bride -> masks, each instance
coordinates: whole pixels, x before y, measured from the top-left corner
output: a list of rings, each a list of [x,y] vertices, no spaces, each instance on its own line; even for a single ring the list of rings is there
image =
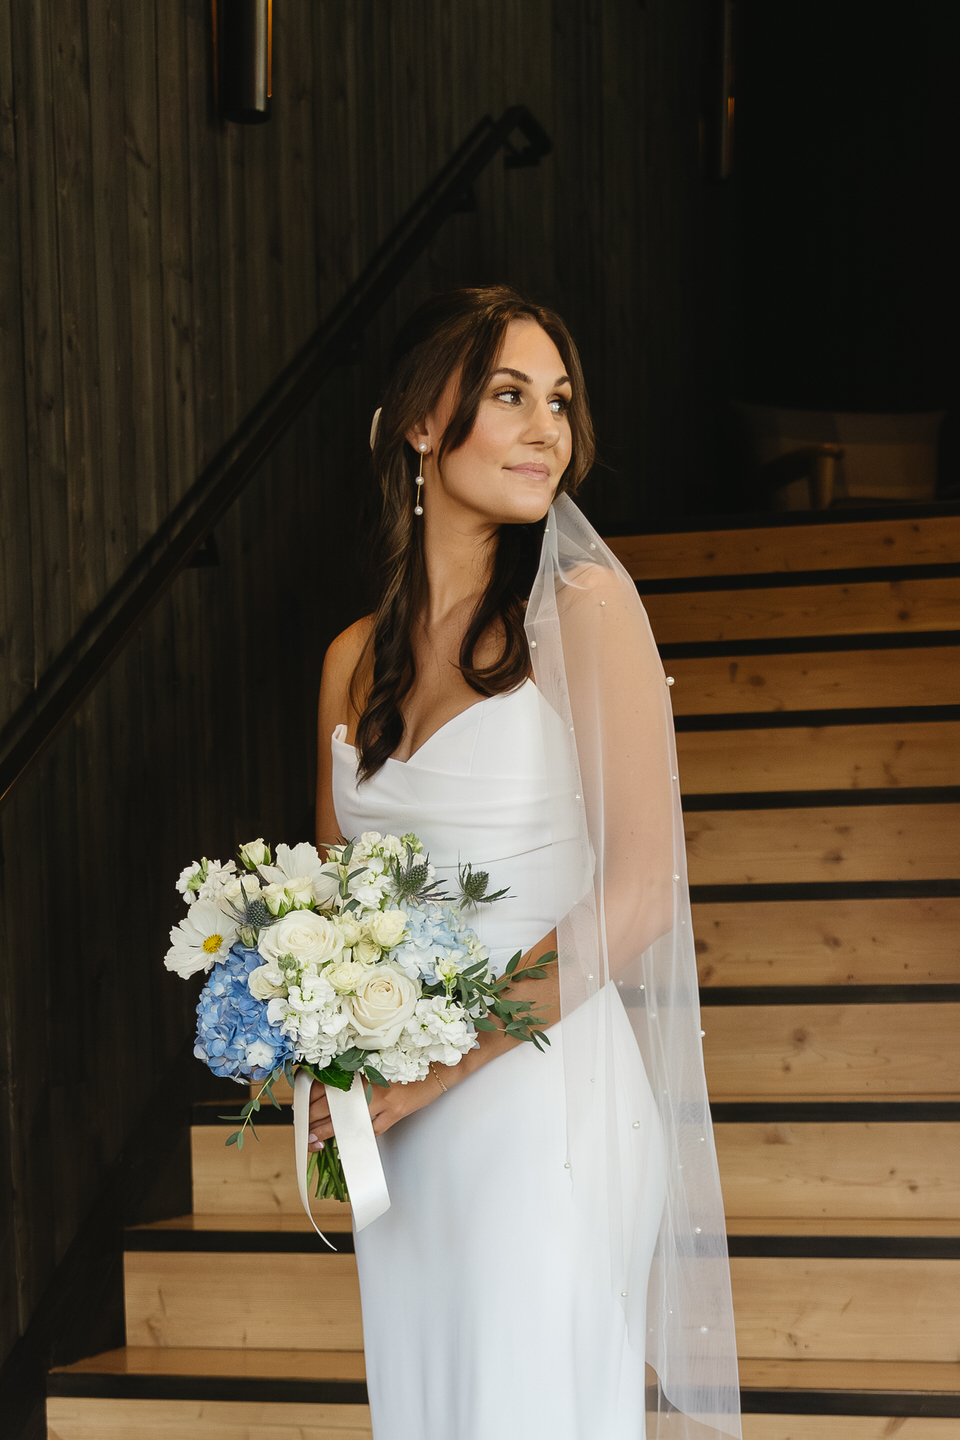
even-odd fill
[[[398,337],[371,447],[383,494],[380,606],[334,640],[325,659],[319,706],[318,842],[373,831],[419,834],[442,880],[468,859],[509,896],[467,912],[499,971],[518,949],[527,963],[556,950],[547,978],[516,981],[511,997],[536,1003],[550,1043],[545,1052],[490,1031],[455,1067],[433,1066],[427,1080],[375,1090],[370,1108],[393,1204],[356,1238],[374,1440],[708,1440],[741,1434],[724,1225],[705,1085],[669,691],[634,585],[570,499],[593,463],[593,435],[576,347],[559,317],[501,286],[436,296],[419,309]],[[315,1084],[310,1111],[313,1148],[333,1135],[324,1090]]]

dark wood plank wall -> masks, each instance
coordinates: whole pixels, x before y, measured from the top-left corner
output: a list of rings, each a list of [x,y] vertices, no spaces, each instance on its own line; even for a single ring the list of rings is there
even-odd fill
[[[367,434],[385,345],[399,318],[432,287],[505,278],[560,306],[579,336],[611,467],[591,504],[603,523],[630,522],[669,445],[656,420],[685,386],[674,315],[684,273],[678,249],[692,171],[674,138],[691,54],[688,15],[671,0],[393,0],[319,0],[275,7],[275,109],[265,127],[222,126],[213,112],[209,10],[205,0],[67,0],[55,6],[0,0],[0,726],[29,706],[37,681],[406,208],[481,115],[524,101],[552,134],[557,152],[536,170],[490,169],[477,187],[478,210],[455,217],[373,328],[361,358],[336,374],[217,531],[220,565],[189,570],[0,815],[2,862],[0,1021],[0,1359],[23,1329],[153,1088],[191,1028],[196,988],[162,972],[167,928],[181,916],[172,884],[181,865],[205,852],[226,858],[236,840],[302,838],[310,832],[314,705],[324,645],[360,608],[357,532]]]

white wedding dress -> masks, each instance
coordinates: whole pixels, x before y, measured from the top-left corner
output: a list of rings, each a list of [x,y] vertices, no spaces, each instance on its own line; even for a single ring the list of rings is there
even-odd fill
[[[616,1109],[633,1140],[620,1182],[633,1188],[625,1211],[634,1218],[632,1296],[643,1286],[656,1240],[664,1197],[662,1139],[657,1111],[632,1029],[612,986],[549,1031],[551,1045],[544,1054],[526,1043],[489,1063],[379,1138],[392,1207],[356,1237],[374,1440],[643,1440],[645,1358],[627,1333],[619,1281],[611,1275],[607,1208],[599,1197],[591,1209],[589,1184],[574,1203],[567,1149],[562,1033],[600,1001],[608,1008],[617,1079]],[[489,871],[491,891],[509,885],[510,897],[467,913],[500,971],[513,953],[537,943],[555,925],[557,885],[575,901],[590,883],[591,862],[577,844],[576,779],[548,759],[544,736],[561,723],[529,679],[517,691],[479,701],[443,726],[406,763],[390,759],[367,783],[356,785],[356,756],[341,725],[332,737],[334,802],[340,830],[348,839],[368,830],[419,834],[440,876],[454,878],[458,861]],[[603,1135],[597,1134],[593,1172],[604,1172]],[[557,815],[570,817],[568,843],[557,835]]]

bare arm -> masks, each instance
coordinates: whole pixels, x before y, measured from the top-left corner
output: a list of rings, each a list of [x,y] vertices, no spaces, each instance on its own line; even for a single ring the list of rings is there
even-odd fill
[[[331,736],[337,725],[346,723],[349,737],[354,734],[359,716],[350,700],[350,683],[369,631],[370,617],[365,617],[340,634],[328,648],[323,665],[318,708],[318,750],[316,812],[316,833],[318,849],[323,850],[341,837],[333,801]]]
[[[495,1031],[478,1032],[478,1048],[468,1051],[455,1066],[437,1065],[424,1081],[374,1088],[369,1108],[375,1134],[382,1134],[400,1120],[440,1098],[444,1090],[435,1077],[438,1071],[445,1088],[449,1090],[492,1060],[521,1043],[531,1043],[506,1036],[500,1028]],[[560,1020],[559,978],[557,965],[550,965],[543,979],[521,978],[504,992],[504,999],[527,1000],[536,1006],[540,1025],[546,1029]],[[320,1143],[334,1136],[324,1088],[314,1083],[310,1108],[310,1149],[320,1149]],[[544,954],[556,950],[557,935],[554,929],[523,956],[520,968],[534,965]]]

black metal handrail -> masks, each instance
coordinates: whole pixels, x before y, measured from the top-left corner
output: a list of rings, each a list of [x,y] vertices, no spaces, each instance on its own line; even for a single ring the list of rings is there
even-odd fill
[[[483,118],[376,251],[369,264],[159,528],[122,577],[77,632],[6,728],[13,738],[0,762],[0,805],[102,677],[331,372],[353,352],[365,329],[448,217],[471,203],[473,183],[501,149],[506,167],[534,165],[553,148],[548,136],[526,106],[513,106],[497,120]]]

